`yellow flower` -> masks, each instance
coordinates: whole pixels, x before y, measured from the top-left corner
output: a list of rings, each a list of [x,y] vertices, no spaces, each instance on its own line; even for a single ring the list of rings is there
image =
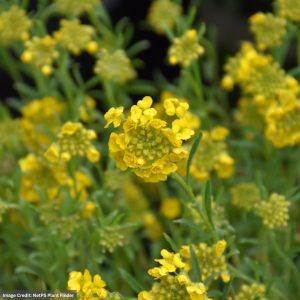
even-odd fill
[[[51,72],[51,66],[53,62],[57,59],[58,55],[56,48],[56,42],[53,38],[49,36],[39,37],[35,36],[31,39],[25,42],[25,51],[21,54],[21,59],[24,63],[28,63],[32,64],[37,67],[42,71],[44,75],[49,75]]]
[[[171,219],[175,219],[179,217],[181,213],[181,206],[180,202],[177,198],[173,197],[169,197],[162,200],[160,208],[160,213],[167,218],[173,220]]]
[[[79,0],[55,0],[55,2],[60,12],[72,15],[77,16],[83,13],[84,12],[88,12],[92,10],[98,5],[99,5],[100,0],[83,0],[85,1]]]
[[[180,64],[183,67],[188,67],[195,60],[204,53],[204,48],[199,44],[198,40],[197,31],[192,29],[185,32],[185,34],[180,37],[175,38],[171,46],[168,51],[168,55],[169,63],[172,65]]]
[[[79,19],[68,20],[64,19],[60,21],[60,27],[59,31],[54,32],[54,37],[61,46],[69,50],[73,55],[79,55],[82,51],[86,50],[90,42],[92,42],[92,37],[96,30],[92,26],[86,25],[82,25]]]
[[[219,127],[214,127],[211,131],[211,138],[216,141],[222,141],[229,135],[229,131],[228,129],[224,127],[218,126]]]
[[[156,217],[152,212],[147,212],[143,214],[143,223],[146,230],[147,238],[154,241],[160,239],[163,233],[163,229],[161,224]]]
[[[68,290],[72,290],[77,292],[77,296],[78,300],[106,299],[108,292],[105,288],[106,284],[102,279],[100,275],[94,275],[94,277],[91,276],[90,272],[86,269],[83,274],[80,272],[74,271],[69,274],[68,286]]]
[[[263,201],[258,205],[256,207],[256,213],[262,218],[263,224],[271,229],[282,228],[287,227],[288,223],[289,215],[288,211],[290,203],[284,196],[276,193],[272,193],[268,200],[269,201]]]
[[[111,133],[109,141],[109,152],[111,157],[116,160],[117,167],[123,170],[129,168],[138,176],[142,178],[147,182],[156,182],[166,180],[168,175],[176,171],[178,162],[187,156],[187,152],[182,148],[182,142],[170,128],[166,128],[166,122],[155,117],[157,111],[152,107],[152,101],[151,97],[144,97],[143,100],[138,101],[137,105],[132,106],[129,114],[122,124],[122,129],[121,133]]]
[[[105,80],[110,80],[119,84],[123,84],[135,78],[136,76],[136,72],[132,65],[131,61],[127,56],[124,50],[119,49],[113,52],[110,52],[106,49],[102,49],[100,53],[94,69],[95,73]]]
[[[258,48],[262,50],[276,46],[281,44],[286,33],[286,27],[287,23],[285,19],[281,17],[278,17],[270,13],[265,14],[260,12],[251,16],[249,20],[250,22],[250,31],[254,34]]]
[[[279,14],[284,17],[285,17],[290,20],[295,22],[299,22],[300,20],[300,4],[298,0],[279,0],[275,1],[277,2],[279,10]]]
[[[97,162],[100,158],[100,154],[92,144],[91,141],[97,137],[95,131],[85,129],[81,123],[76,123],[68,122],[63,125],[58,135],[58,141],[50,146],[44,155],[50,162],[54,163],[60,160],[66,161],[70,160],[72,156],[85,156],[93,163]]]
[[[148,22],[153,29],[158,33],[163,34],[167,28],[168,31],[169,30],[173,27],[177,19],[181,16],[182,10],[181,6],[169,0],[156,0],[152,2],[148,12],[147,19]]]
[[[205,295],[206,293],[206,288],[204,284],[202,283],[194,283],[188,286],[187,287],[187,291],[190,296],[190,299],[193,300],[203,300],[207,297]]]
[[[213,276],[213,279],[216,280],[220,277],[224,282],[228,282],[230,280],[230,276],[227,267],[224,255],[224,252],[227,244],[225,240],[221,240],[211,246],[204,243],[200,243],[197,247],[193,245],[195,253],[197,257],[199,262],[199,266],[201,270],[201,278],[204,282],[208,277]],[[183,261],[187,263],[188,267],[185,269],[190,271],[191,265],[192,267],[190,259],[191,259],[190,250],[188,246],[182,246],[180,252],[181,256],[183,257]]]
[[[105,113],[104,118],[106,121],[106,123],[105,128],[107,128],[112,122],[114,126],[115,127],[119,127],[122,121],[123,113],[124,108],[122,107],[118,107],[116,108],[112,107]]]
[[[26,12],[17,6],[13,4],[8,10],[0,13],[0,44],[9,44],[16,41],[28,39],[29,35],[28,32],[32,25],[32,21],[27,17]]]

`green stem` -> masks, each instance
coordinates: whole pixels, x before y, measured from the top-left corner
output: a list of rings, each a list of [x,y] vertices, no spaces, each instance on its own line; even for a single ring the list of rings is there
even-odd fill
[[[111,83],[111,82],[103,80],[103,87],[105,95],[105,100],[106,100],[109,107],[113,107],[117,106],[114,96],[113,89]]]
[[[191,188],[181,176],[176,173],[172,173],[171,176],[186,193],[189,199],[189,202],[193,203],[198,205],[198,204]],[[218,239],[218,238],[215,230],[210,223],[202,210],[201,206],[198,210],[198,213],[199,211],[201,217],[205,223],[210,232],[212,239],[215,243]]]

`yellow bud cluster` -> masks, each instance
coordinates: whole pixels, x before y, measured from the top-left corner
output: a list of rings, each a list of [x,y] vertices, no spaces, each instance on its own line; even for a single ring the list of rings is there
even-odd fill
[[[48,36],[40,37],[34,36],[33,38],[25,42],[25,51],[22,53],[21,58],[22,62],[32,64],[40,69],[42,73],[46,76],[50,75],[52,72],[52,64],[57,58],[59,54],[56,48],[56,41],[52,37],[47,35]]]
[[[216,280],[220,277],[222,281],[226,283],[230,280],[230,275],[228,271],[224,254],[225,249],[227,244],[225,240],[220,240],[211,246],[201,242],[198,246],[192,245],[199,262],[199,266],[201,270],[201,279],[204,281],[211,276],[213,276],[213,279]],[[182,246],[180,252],[181,256],[183,257],[187,264],[187,271],[192,267],[191,260],[190,248],[187,246]]]
[[[27,40],[29,37],[28,31],[29,31],[32,25],[32,21],[27,17],[26,12],[17,6],[13,4],[8,10],[0,13],[0,44],[6,45],[16,41],[23,40]]]
[[[105,289],[106,283],[102,280],[101,276],[97,274],[92,277],[89,271],[86,269],[83,273],[75,271],[70,272],[69,276],[68,285],[68,290],[77,291],[77,299],[80,300],[92,299],[96,298],[105,300],[108,295],[108,291]]]
[[[289,215],[288,211],[290,203],[284,196],[276,193],[272,193],[268,200],[262,202],[256,207],[256,211],[257,215],[261,217],[264,225],[271,229],[282,228],[287,227],[288,223]]]
[[[95,33],[95,29],[91,26],[81,24],[79,19],[68,20],[64,19],[60,21],[60,27],[59,31],[54,32],[54,37],[58,43],[63,47],[70,51],[73,55],[79,55],[83,51],[88,49],[88,47],[92,41],[92,37]]]
[[[229,133],[228,129],[223,127],[216,127],[209,132],[204,130],[203,134],[202,139],[195,154],[195,157],[192,162],[190,170],[190,174],[194,177],[201,182],[208,180],[211,172],[216,171],[218,176],[221,178],[228,178],[232,176],[234,172],[234,161],[232,157],[228,154],[227,150],[227,146],[224,140]]]
[[[44,155],[50,162],[55,163],[61,159],[64,161],[70,160],[72,156],[86,156],[91,162],[96,163],[100,158],[100,154],[96,148],[91,144],[91,140],[96,139],[96,134],[93,130],[89,130],[85,129],[81,123],[76,123],[68,122],[63,125],[58,135],[58,141],[50,146]]]
[[[168,30],[172,29],[177,19],[181,16],[182,12],[182,7],[176,3],[170,0],[156,0],[152,2],[148,12],[147,19],[147,20],[150,25],[157,33],[162,34],[164,33],[166,29]]]
[[[292,21],[296,22],[300,22],[300,2],[297,0],[279,0],[275,1],[277,2],[279,10],[279,14],[284,17]]]
[[[241,289],[238,294],[233,297],[229,297],[229,300],[253,300],[257,299],[264,300],[268,299],[265,296],[266,290],[265,286],[261,284],[254,283],[250,285],[242,285]]]
[[[265,14],[260,12],[250,17],[249,22],[250,20],[250,30],[254,35],[256,40],[257,46],[260,50],[264,50],[281,44],[286,33],[286,27],[287,23],[285,19],[281,17],[276,16],[270,13]]]
[[[124,235],[122,231],[122,228],[118,226],[113,226],[115,227],[109,227],[101,228],[99,231],[99,243],[104,253],[107,252],[111,253],[114,252],[115,248],[120,247],[124,245]]]
[[[183,67],[187,67],[191,65],[191,63],[204,53],[204,48],[199,44],[198,39],[197,31],[193,29],[187,31],[180,37],[174,39],[171,46],[168,51],[168,58],[170,65],[174,65],[178,64]]]
[[[240,183],[230,188],[231,198],[232,204],[246,211],[254,211],[257,206],[261,201],[260,191],[258,187],[253,183]]]
[[[106,49],[102,49],[100,52],[99,57],[96,63],[94,70],[96,74],[100,76],[104,80],[109,80],[113,81],[117,83],[123,84],[135,78],[136,76],[136,72],[130,60],[127,56],[124,50],[119,49],[113,52],[110,52]]]
[[[59,11],[68,15],[76,16],[80,15],[85,12],[88,12],[92,10],[98,5],[99,5],[100,0],[83,0],[85,1],[79,0],[55,0],[55,2]]]

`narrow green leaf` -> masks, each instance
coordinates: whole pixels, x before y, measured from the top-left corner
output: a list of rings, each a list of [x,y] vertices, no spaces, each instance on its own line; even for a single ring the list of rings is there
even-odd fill
[[[190,173],[190,167],[194,156],[197,150],[202,138],[202,133],[200,130],[196,135],[195,139],[190,151],[187,163],[186,180],[187,183],[189,183]]]
[[[135,278],[122,268],[119,268],[119,270],[123,279],[127,281],[128,285],[131,287],[133,291],[137,293],[144,289],[143,288],[141,284],[137,282]]]
[[[222,300],[227,300],[228,298],[229,293],[231,286],[232,281],[233,280],[229,281],[229,283],[225,285],[225,288],[224,288]]]
[[[214,229],[214,226],[212,216],[212,210],[211,205],[212,207],[211,200],[211,185],[210,181],[207,181],[204,187],[203,192],[204,206],[207,217],[209,222]]]
[[[179,219],[172,221],[175,223],[183,224],[197,231],[198,233],[199,231],[199,226],[192,222],[192,221],[185,219]]]
[[[178,247],[177,247],[175,242],[173,240],[168,234],[164,233],[163,232],[164,237],[171,247],[174,252],[178,252]]]
[[[192,270],[194,278],[194,279],[196,282],[200,282],[201,280],[201,274],[200,265],[198,259],[192,246],[191,244],[189,247],[191,258]]]

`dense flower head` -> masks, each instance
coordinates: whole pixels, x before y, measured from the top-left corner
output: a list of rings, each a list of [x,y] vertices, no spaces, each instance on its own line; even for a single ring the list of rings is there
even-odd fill
[[[270,107],[266,113],[266,126],[265,133],[266,137],[270,140],[275,147],[280,148],[288,146],[293,146],[300,143],[300,103],[297,99],[293,98],[289,99],[285,98],[288,100],[284,103],[280,104],[275,104]]]
[[[199,262],[199,266],[201,271],[201,279],[204,281],[213,275],[213,279],[216,280],[220,277],[222,281],[226,283],[230,280],[230,275],[228,271],[224,253],[227,244],[225,240],[220,240],[211,246],[209,246],[205,243],[200,243],[198,246],[194,245],[192,246],[197,257]],[[192,267],[191,260],[190,248],[187,246],[182,246],[180,251],[180,255],[185,259],[183,261],[187,262],[188,266],[187,271]]]
[[[82,124],[78,122],[76,123],[70,122],[66,122],[63,126],[58,134],[58,141],[52,144],[45,153],[45,156],[50,162],[55,163],[61,159],[64,161],[68,161],[74,156],[85,156],[92,162],[97,162],[100,158],[100,154],[96,148],[92,145],[91,141],[97,138],[95,131],[85,129]]]
[[[88,25],[81,24],[79,19],[68,20],[64,19],[60,21],[60,27],[59,31],[54,32],[54,37],[60,45],[68,50],[75,55],[79,55],[82,51],[86,50],[90,42],[92,42],[92,38],[95,30],[92,26]]]
[[[266,287],[265,286],[261,284],[254,283],[250,285],[243,284],[239,292],[234,297],[229,297],[229,300],[253,300],[257,299],[264,300],[268,299],[265,296],[266,291]]]
[[[300,20],[300,2],[297,0],[277,0],[277,2],[279,10],[279,14],[284,17],[285,17],[290,20],[295,22],[299,22]]]
[[[84,12],[88,12],[92,10],[98,5],[100,1],[98,0],[83,0],[85,1],[79,0],[55,0],[55,1],[60,12],[70,15],[77,16],[83,13]]]
[[[77,299],[80,300],[107,299],[105,298],[108,296],[108,292],[106,289],[106,284],[103,280],[99,274],[93,276],[93,278],[87,268],[83,273],[75,271],[70,272],[69,276],[68,285],[68,290],[77,291]]]
[[[170,0],[156,0],[152,2],[148,12],[147,18],[148,22],[150,25],[156,32],[161,34],[165,32],[166,28],[168,30],[172,29],[177,19],[181,16],[182,12],[182,7],[176,3]]]
[[[209,300],[206,294],[207,290],[205,286],[202,282],[192,282],[187,272],[183,271],[186,269],[186,265],[183,261],[180,253],[176,253],[170,252],[165,249],[164,248],[161,252],[162,259],[154,259],[161,265],[158,267],[154,267],[148,271],[149,275],[153,276],[156,280],[150,291],[143,291],[139,293],[138,298],[140,300],[153,300],[157,299],[166,300],[174,300],[178,299],[189,300]]]
[[[0,13],[0,44],[9,44],[15,41],[24,40],[28,39],[29,35],[28,32],[32,25],[32,21],[27,17],[26,12],[17,6],[13,4],[8,10]]]
[[[119,226],[109,226],[99,229],[99,243],[104,253],[107,252],[111,253],[114,252],[115,248],[120,247],[124,245],[124,230]]]
[[[106,49],[101,49],[99,56],[94,69],[95,73],[105,80],[110,80],[117,83],[123,84],[135,78],[136,76],[136,72],[130,60],[126,54],[125,50],[120,49],[113,51],[109,51]]]
[[[32,64],[40,69],[43,74],[47,76],[52,73],[52,64],[57,58],[59,54],[56,48],[56,41],[50,36],[48,35],[43,37],[34,36],[29,40],[25,42],[25,51],[22,53],[21,58],[22,62]]]
[[[176,171],[178,162],[187,156],[187,151],[182,148],[182,138],[178,136],[171,128],[168,128],[166,122],[160,119],[156,118],[157,111],[151,107],[153,101],[151,97],[147,96],[140,100],[137,104],[132,106],[129,114],[122,123],[121,133],[111,133],[109,141],[109,148],[110,156],[115,159],[118,167],[122,170],[129,168],[138,176],[143,178],[146,182],[156,182],[166,180],[168,175]],[[110,120],[105,114],[105,118],[110,122]],[[106,113],[110,115],[111,110]]]
[[[285,19],[281,17],[276,16],[270,13],[265,14],[260,12],[255,14],[250,17],[250,31],[254,34],[258,48],[262,50],[276,46],[280,45],[286,33],[286,27],[287,23]]]
[[[257,185],[249,182],[250,183],[240,183],[233,186],[230,190],[232,203],[236,206],[247,211],[253,211],[256,207],[261,202],[261,198],[260,191]]]
[[[276,193],[272,193],[268,200],[262,202],[256,207],[256,211],[257,215],[261,217],[264,225],[271,229],[282,228],[287,227],[288,223],[289,215],[288,209],[289,210],[290,203],[285,196]]]
[[[202,182],[208,180],[209,176],[212,171],[216,171],[218,176],[222,178],[227,178],[232,176],[234,172],[234,161],[232,157],[228,154],[227,150],[227,146],[224,140],[229,132],[227,128],[221,127],[216,127],[210,131],[204,131],[202,137],[201,141],[196,152],[190,168],[190,174],[198,180]]]
[[[175,37],[168,51],[168,58],[170,65],[174,65],[178,64],[183,67],[187,67],[191,65],[191,63],[204,53],[204,48],[199,44],[197,32],[195,29],[187,30],[181,37]]]
[[[37,152],[44,151],[51,143],[51,136],[55,134],[58,129],[60,125],[60,118],[62,114],[65,107],[64,103],[59,101],[56,98],[47,96],[40,99],[35,99],[30,102],[21,108],[22,117],[20,121],[20,125],[23,132],[23,141],[32,151]]]

